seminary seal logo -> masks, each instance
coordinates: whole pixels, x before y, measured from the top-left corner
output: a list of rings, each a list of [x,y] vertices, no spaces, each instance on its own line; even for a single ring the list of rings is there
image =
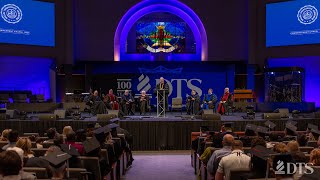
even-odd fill
[[[23,15],[21,10],[17,5],[13,4],[7,4],[2,7],[0,13],[1,11],[1,16],[5,22],[6,21],[7,23],[14,24],[19,23],[21,20]]]
[[[318,12],[317,8],[311,5],[307,5],[300,8],[300,10],[298,12],[297,17],[300,23],[307,25],[310,24],[314,23],[317,20],[318,16]]]

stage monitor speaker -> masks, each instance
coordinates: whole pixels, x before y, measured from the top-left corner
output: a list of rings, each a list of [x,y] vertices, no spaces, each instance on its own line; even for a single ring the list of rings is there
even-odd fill
[[[279,113],[264,113],[263,115],[263,119],[281,119],[281,114]]]
[[[97,121],[108,121],[112,119],[117,118],[117,116],[113,114],[97,114]]]
[[[202,114],[202,119],[205,120],[221,120],[221,115],[217,113],[209,114],[204,114],[206,113]]]
[[[277,111],[279,111],[281,118],[289,118],[289,109],[287,108],[281,108]]]
[[[54,113],[57,117],[58,116],[59,119],[65,119],[66,115],[66,110],[62,109],[58,109],[54,111]]]
[[[53,114],[39,114],[38,118],[39,118],[40,121],[53,121],[57,119],[57,115]]]
[[[118,117],[119,111],[120,110],[108,110],[108,114],[111,114],[116,116],[117,117]]]
[[[204,109],[203,112],[203,114],[214,114],[213,109]]]
[[[20,116],[20,114],[18,110],[14,109],[9,109],[11,110],[7,109],[6,112],[7,115],[9,115],[10,119],[18,119]]]

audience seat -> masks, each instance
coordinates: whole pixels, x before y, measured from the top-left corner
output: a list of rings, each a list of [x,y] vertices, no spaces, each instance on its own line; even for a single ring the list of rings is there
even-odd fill
[[[23,167],[23,171],[28,172],[34,173],[36,175],[37,179],[44,179],[48,178],[48,174],[46,168],[32,167]]]
[[[307,146],[311,147],[318,148],[318,142],[316,141],[308,141],[307,144]]]
[[[77,158],[80,160],[80,166],[81,168],[85,168],[87,171],[92,173],[93,174],[89,175],[89,180],[102,180],[100,166],[99,162],[99,158],[97,157],[89,157],[81,156]]]
[[[39,135],[39,133],[23,133],[23,136],[30,137],[28,136],[33,136],[38,137]]]
[[[31,151],[34,152],[34,156],[36,157],[40,157],[45,155],[45,154],[48,149],[46,148],[39,149],[35,148],[32,148]]]
[[[310,153],[314,148],[315,147],[310,147],[307,146],[303,147],[299,147],[299,149],[300,151],[305,153],[310,154]]]
[[[235,180],[241,180],[248,179],[249,175],[250,175],[251,171],[249,168],[245,168],[243,169],[235,169],[230,171],[230,179]]]
[[[49,148],[49,147],[54,145],[54,143],[43,143],[42,146],[43,144],[43,148]]]

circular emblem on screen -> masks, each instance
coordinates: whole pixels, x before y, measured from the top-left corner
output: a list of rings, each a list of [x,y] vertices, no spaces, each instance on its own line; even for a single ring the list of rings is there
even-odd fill
[[[299,22],[306,25],[314,23],[317,20],[318,16],[318,12],[317,8],[313,7],[315,6],[309,5],[305,5],[307,6],[304,6],[299,10],[297,15]]]
[[[17,5],[13,4],[5,4],[1,9],[1,16],[6,22],[11,24],[15,24],[21,21],[23,15],[21,10]]]

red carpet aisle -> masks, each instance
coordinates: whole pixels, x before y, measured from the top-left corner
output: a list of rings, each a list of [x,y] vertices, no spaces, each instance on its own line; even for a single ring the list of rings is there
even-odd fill
[[[196,176],[193,174],[193,170],[190,164],[190,151],[171,151],[167,152],[166,150],[162,152],[139,152],[135,153],[134,158],[135,160],[131,169],[127,173],[123,180],[181,180],[196,180]]]

